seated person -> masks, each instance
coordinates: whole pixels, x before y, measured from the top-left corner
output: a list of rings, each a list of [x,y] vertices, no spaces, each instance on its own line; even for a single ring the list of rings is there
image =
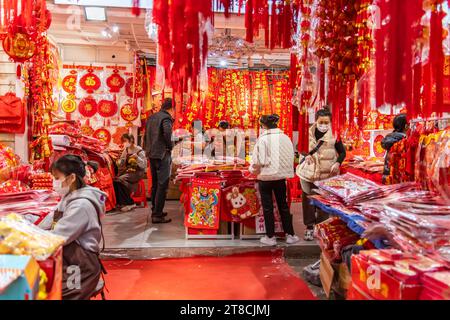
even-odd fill
[[[146,174],[147,162],[144,150],[135,144],[134,136],[129,134],[124,134],[121,139],[125,148],[118,162],[118,175],[113,181],[117,202],[117,207],[123,212],[127,212],[135,208],[136,206],[131,196],[132,193],[136,191],[138,182],[145,177]]]

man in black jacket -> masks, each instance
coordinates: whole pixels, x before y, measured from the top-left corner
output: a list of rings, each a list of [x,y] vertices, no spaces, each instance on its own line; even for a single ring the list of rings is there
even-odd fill
[[[152,223],[168,223],[172,220],[167,218],[164,210],[163,212],[170,178],[171,164],[172,164],[171,153],[173,147],[172,138],[172,129],[174,120],[172,116],[173,110],[172,98],[166,98],[163,102],[160,111],[152,115],[148,120],[146,126],[145,147],[148,159],[150,159],[150,163],[152,179],[152,193],[151,197],[152,203]]]

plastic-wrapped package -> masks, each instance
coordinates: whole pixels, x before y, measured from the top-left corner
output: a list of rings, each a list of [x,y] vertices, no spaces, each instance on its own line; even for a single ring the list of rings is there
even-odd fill
[[[450,130],[446,130],[441,137],[439,142],[438,149],[435,160],[432,166],[431,176],[431,180],[435,188],[443,198],[446,202],[446,203],[450,205]]]
[[[16,155],[12,149],[0,143],[0,182],[3,182],[8,180],[11,179],[15,168],[20,165],[20,158]]]
[[[64,244],[65,240],[64,238],[41,229],[28,222],[19,215],[12,214],[0,219],[0,254],[30,255],[39,261],[45,260],[49,257],[60,247]]]

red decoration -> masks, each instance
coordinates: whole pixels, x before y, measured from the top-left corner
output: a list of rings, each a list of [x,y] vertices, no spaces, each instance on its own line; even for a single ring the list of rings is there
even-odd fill
[[[74,99],[76,98],[74,96],[69,94],[63,101],[61,104],[61,108],[64,112],[69,113],[73,113],[76,109],[77,104],[76,103]]]
[[[76,92],[77,78],[77,73],[75,70],[71,70],[69,75],[65,76],[62,81],[62,87],[64,91],[70,94],[74,94]]]
[[[86,74],[80,79],[80,85],[86,92],[91,94],[95,91],[99,89],[101,85],[101,81],[99,77],[95,74],[94,75],[93,70],[91,67]]]
[[[114,116],[117,112],[118,110],[118,106],[116,102],[109,100],[101,100],[98,104],[98,112],[101,116],[106,118]]]
[[[145,96],[146,90],[146,85],[144,81],[137,81],[137,83],[134,83],[134,77],[127,79],[125,91],[126,89],[126,95],[131,98],[141,98]]]
[[[129,122],[133,122],[134,121],[138,118],[139,114],[137,107],[132,104],[128,103],[128,104],[123,105],[120,110],[120,114],[123,119]]]
[[[83,135],[89,136],[93,135],[94,131],[94,129],[90,126],[86,124],[81,127],[81,131]]]
[[[382,135],[378,135],[374,140],[373,149],[376,158],[377,157],[382,157],[385,155],[385,151],[382,147],[381,145],[381,141],[382,141],[384,137]]]
[[[115,69],[111,75],[106,79],[106,83],[109,88],[111,93],[118,93],[125,84],[125,80],[120,76],[119,71],[120,70]]]
[[[110,132],[105,128],[101,128],[99,129],[98,129],[94,132],[93,137],[101,141],[106,145],[108,145],[111,141],[112,137]]]
[[[21,63],[26,61],[30,59],[35,53],[36,47],[35,43],[27,34],[21,33],[16,33],[14,34],[7,34],[2,43],[4,50],[13,61]]]
[[[89,118],[95,115],[97,112],[98,107],[95,99],[90,97],[89,97],[82,99],[80,103],[79,102],[78,110],[81,115],[85,117]]]

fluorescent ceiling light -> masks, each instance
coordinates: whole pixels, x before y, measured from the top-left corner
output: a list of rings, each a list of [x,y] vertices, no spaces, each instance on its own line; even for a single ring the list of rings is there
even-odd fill
[[[105,21],[107,20],[105,8],[101,7],[85,7],[85,16],[87,21]]]

